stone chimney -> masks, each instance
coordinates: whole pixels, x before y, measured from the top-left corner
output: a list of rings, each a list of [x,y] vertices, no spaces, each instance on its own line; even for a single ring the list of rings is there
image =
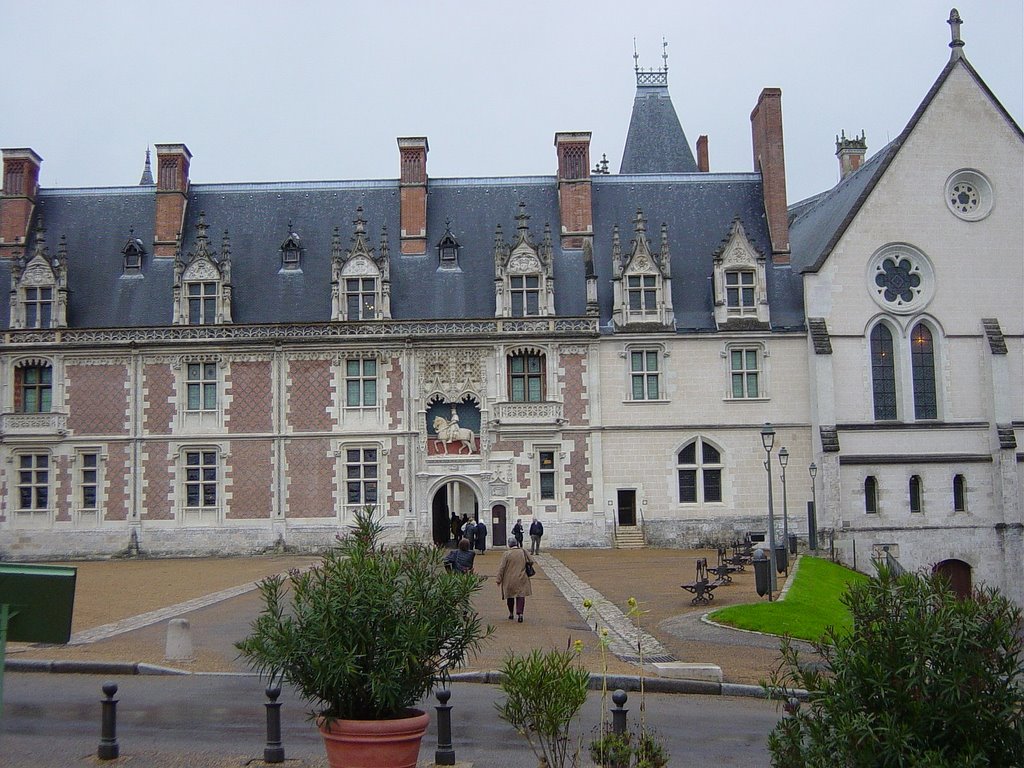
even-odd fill
[[[189,166],[192,155],[185,144],[155,144],[157,156],[156,211],[154,237],[154,257],[174,258],[180,235],[183,230],[189,184]]]
[[[554,139],[558,161],[558,187],[561,245],[563,249],[582,249],[586,239],[593,237],[593,221],[591,199],[591,182],[589,156],[591,132],[557,132]]]
[[[754,170],[761,173],[764,203],[772,246],[772,261],[776,264],[788,264],[790,260],[785,164],[781,100],[781,90],[777,88],[764,88],[760,94],[757,104],[751,114]]]
[[[426,160],[429,149],[427,137],[399,137],[398,142],[400,153],[400,253],[405,254],[426,254],[427,188]]]
[[[39,174],[42,158],[31,149],[25,148],[1,149],[3,164],[3,186],[0,195],[0,250],[5,258],[15,257],[15,248],[20,256],[27,237],[29,225],[36,201]]]
[[[708,139],[708,135],[699,135],[696,146],[697,150],[697,161],[698,171],[705,173],[709,172],[709,160]]]
[[[841,135],[836,137],[836,155],[839,160],[841,180],[857,170],[863,163],[867,150],[866,139],[863,129],[860,137],[846,138],[844,130]]]

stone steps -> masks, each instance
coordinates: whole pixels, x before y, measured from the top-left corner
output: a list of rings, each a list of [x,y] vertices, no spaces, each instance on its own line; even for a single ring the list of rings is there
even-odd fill
[[[638,526],[619,526],[616,530],[614,544],[615,548],[624,549],[644,548],[646,544],[642,528]]]

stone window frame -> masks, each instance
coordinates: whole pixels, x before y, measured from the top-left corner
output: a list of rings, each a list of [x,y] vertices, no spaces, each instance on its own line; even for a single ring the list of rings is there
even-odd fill
[[[722,352],[725,368],[726,380],[725,401],[737,402],[766,401],[770,399],[769,390],[769,378],[768,365],[770,357],[767,346],[764,342],[750,341],[742,342],[738,341],[726,344]],[[735,393],[735,385],[734,380],[737,375],[741,375],[744,383],[743,394],[738,397]],[[753,370],[746,368],[747,354],[754,351],[756,357],[757,367]],[[757,394],[749,396],[749,377],[752,373],[756,377],[757,385]],[[736,352],[740,352],[743,365],[739,370],[733,367],[733,357]]]
[[[506,398],[507,402],[523,403],[538,403],[549,402],[549,394],[552,390],[549,378],[551,374],[548,362],[549,354],[548,350],[538,347],[530,346],[516,346],[506,350],[504,355],[505,365],[505,376]],[[536,400],[529,397],[529,379],[537,379],[540,384],[540,398]],[[524,396],[520,399],[514,399],[514,379],[520,377],[524,378]],[[540,361],[540,372],[529,371],[526,361],[534,357]],[[518,358],[524,359],[524,368],[523,372],[513,371],[513,360]]]
[[[175,507],[178,524],[185,527],[208,527],[222,525],[228,508],[226,496],[227,452],[224,444],[199,441],[176,445],[176,485],[177,497]],[[207,488],[212,487],[215,496],[213,504],[201,503],[195,506],[188,504],[190,488],[198,484],[198,492],[202,494],[199,500],[204,500]],[[197,468],[201,472],[198,476],[191,475],[189,470]],[[198,464],[191,461],[191,454],[198,454]],[[212,481],[206,474],[212,468],[214,475]]]
[[[13,376],[11,406],[11,412],[21,415],[36,415],[52,413],[56,402],[56,375],[53,362],[44,358],[25,358],[14,362],[12,369]],[[36,391],[36,405],[30,409],[27,404],[27,395],[29,391]],[[40,380],[36,382],[25,382],[26,374],[30,371],[38,372]]]
[[[756,269],[726,269],[723,273],[725,284],[725,290],[727,313],[730,317],[737,317],[757,315],[756,290]],[[735,283],[730,281],[735,277]],[[749,277],[748,281],[743,279]],[[749,302],[747,295],[749,291]]]
[[[968,512],[968,507],[967,488],[966,477],[963,473],[956,473],[953,477],[952,484],[953,512]]]
[[[175,379],[177,410],[177,424],[180,432],[198,434],[212,430],[223,431],[225,427],[225,398],[228,363],[220,354],[209,355],[183,355],[172,363]],[[202,387],[211,382],[215,385],[215,408],[190,409],[189,395],[190,385],[197,384]],[[201,379],[190,379],[189,368],[195,365],[201,366],[202,375]],[[205,378],[205,367],[211,365],[215,366],[216,381]]]
[[[911,475],[908,481],[908,492],[909,510],[911,514],[922,514],[924,510],[923,502],[924,496],[923,480],[920,474],[915,474]]]
[[[702,435],[695,435],[680,444],[674,452],[676,475],[676,500],[679,505],[700,506],[711,504],[720,505],[725,504],[725,481],[727,468],[726,453],[719,443]],[[717,473],[719,499],[707,499],[707,485],[708,473]],[[693,474],[693,500],[684,499],[683,486],[684,472]],[[718,461],[705,461],[704,448],[705,444],[718,454]],[[684,462],[683,452],[693,445],[695,460]]]
[[[722,328],[734,320],[756,321],[759,325],[767,327],[770,322],[770,310],[767,288],[767,258],[748,237],[740,219],[735,218],[722,244],[713,255],[713,269],[714,317],[717,327]],[[748,307],[743,301],[739,306],[732,306],[729,301],[729,282],[727,276],[734,273],[753,273],[752,294],[753,305]]]
[[[106,507],[105,468],[108,456],[101,446],[78,446],[71,457],[71,469],[73,476],[73,493],[72,508],[76,522],[83,527],[98,527],[103,519]],[[93,493],[93,503],[90,507],[86,501],[86,491],[91,488]],[[94,463],[90,464],[87,457],[93,457]]]
[[[48,527],[52,522],[55,509],[54,493],[55,469],[54,454],[49,448],[36,446],[26,446],[13,451],[9,460],[12,465],[12,476],[10,484],[10,503],[8,507],[11,512],[10,519],[12,526],[17,528],[30,527]],[[23,504],[26,489],[31,496],[28,505]],[[44,504],[40,505],[39,489],[43,489]],[[40,481],[39,472],[45,472],[45,479]],[[42,467],[37,462],[41,459],[45,460]]]
[[[663,344],[632,343],[625,345],[621,356],[625,361],[624,371],[625,377],[625,394],[624,403],[661,403],[670,402],[666,395],[665,382],[666,359],[670,356]],[[657,367],[653,374],[657,390],[657,397],[649,397],[650,391],[649,385],[652,375],[647,365],[650,354],[654,354]],[[636,397],[636,379],[641,376],[643,380],[643,397]],[[634,369],[635,355],[642,355],[643,369]]]
[[[887,313],[904,316],[920,313],[930,304],[935,295],[936,280],[934,267],[926,254],[914,245],[904,242],[890,242],[877,249],[867,261],[865,276],[866,289],[874,302]]]
[[[878,481],[876,476],[872,475],[867,475],[864,479],[862,487],[864,498],[864,510],[865,514],[878,514],[880,509],[879,501],[880,495],[880,490]]]
[[[991,182],[986,175],[973,168],[960,168],[948,177],[944,186],[944,195],[947,207],[952,214],[963,221],[974,222],[982,220],[990,214],[994,207],[994,192]]]
[[[344,392],[342,408],[347,411],[363,411],[380,409],[380,392],[381,358],[379,354],[367,353],[354,353],[343,358],[339,361],[341,378],[344,382]],[[354,382],[358,391],[358,402],[353,404],[350,399]],[[372,402],[367,403],[367,392],[372,381]],[[366,372],[367,363],[373,363],[373,370],[372,375]],[[357,370],[353,371],[353,363]]]
[[[933,316],[922,314],[908,317],[881,315],[873,318],[865,328],[866,360],[870,377],[871,393],[870,412],[872,420],[887,422],[933,422],[942,421],[945,399],[941,375],[944,363],[944,332]],[[879,394],[886,395],[879,387],[886,382],[878,379],[878,372],[884,360],[876,347],[875,336],[883,326],[889,333],[892,343],[891,364],[887,367],[893,383],[894,412],[879,411]],[[921,369],[922,359],[914,349],[916,332],[922,327],[930,334],[931,346],[929,354],[930,370]]]
[[[354,519],[355,511],[369,505],[377,508],[387,499],[386,484],[386,469],[384,458],[387,452],[380,441],[356,441],[339,441],[335,451],[337,464],[339,501],[338,508],[338,518],[342,521],[350,521]],[[358,497],[352,501],[350,483],[358,488]],[[375,451],[376,455],[371,464],[366,459],[366,451]],[[355,475],[350,474],[352,467],[359,467],[359,472]],[[373,472],[367,473],[365,468],[373,466]],[[373,494],[368,493],[372,484]],[[359,455],[353,457],[353,452]]]

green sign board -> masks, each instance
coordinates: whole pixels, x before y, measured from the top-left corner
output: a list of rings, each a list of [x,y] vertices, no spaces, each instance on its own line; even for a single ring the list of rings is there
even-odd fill
[[[70,637],[77,569],[73,567],[0,563],[0,605],[6,605],[8,615],[7,640],[13,642],[51,643],[58,644],[67,643]]]

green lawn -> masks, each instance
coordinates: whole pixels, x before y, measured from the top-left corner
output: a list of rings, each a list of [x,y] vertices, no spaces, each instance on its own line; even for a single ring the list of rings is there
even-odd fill
[[[733,606],[713,612],[709,617],[714,621],[734,627],[809,640],[819,640],[828,626],[834,626],[840,631],[848,631],[852,626],[851,616],[840,600],[848,583],[867,580],[867,576],[820,558],[803,556],[785,600]]]

